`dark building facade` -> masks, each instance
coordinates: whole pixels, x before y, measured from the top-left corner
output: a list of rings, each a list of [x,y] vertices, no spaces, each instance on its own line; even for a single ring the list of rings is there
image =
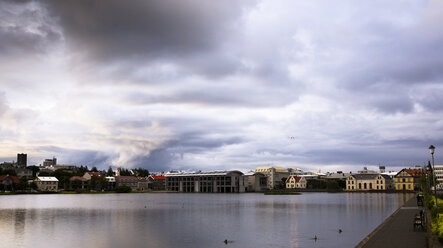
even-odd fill
[[[17,154],[17,165],[20,167],[26,167],[27,165],[27,154],[23,154],[23,153],[21,154]]]

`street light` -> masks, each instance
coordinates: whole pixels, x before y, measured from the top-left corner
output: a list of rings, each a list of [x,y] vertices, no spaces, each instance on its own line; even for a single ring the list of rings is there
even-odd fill
[[[434,156],[435,148],[432,144],[429,148],[430,154],[431,152],[432,160],[433,177],[434,186],[434,190],[435,200],[436,210],[438,214],[437,194],[436,189],[437,184],[436,186],[436,182],[435,175]]]

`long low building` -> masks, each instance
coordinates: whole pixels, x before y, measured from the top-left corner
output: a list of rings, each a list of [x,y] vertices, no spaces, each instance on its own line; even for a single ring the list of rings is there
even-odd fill
[[[235,171],[224,171],[202,172],[186,172],[168,173],[165,175],[166,181],[166,188],[168,191],[189,192],[216,193],[239,193],[244,192],[248,182],[246,177],[244,177],[242,172],[234,170]]]

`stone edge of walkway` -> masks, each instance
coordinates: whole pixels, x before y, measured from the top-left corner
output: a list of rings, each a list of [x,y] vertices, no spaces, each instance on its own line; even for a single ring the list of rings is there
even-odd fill
[[[354,247],[356,248],[360,248],[364,246],[374,235],[390,221],[406,204],[410,199],[409,199],[393,213],[388,217],[379,225],[370,233],[361,241]]]

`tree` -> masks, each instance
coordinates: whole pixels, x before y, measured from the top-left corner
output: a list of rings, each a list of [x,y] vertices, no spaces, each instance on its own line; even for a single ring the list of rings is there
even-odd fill
[[[117,186],[115,189],[116,192],[119,193],[130,193],[132,191],[131,187],[127,186]]]
[[[97,167],[93,166],[95,167],[92,167],[91,172],[98,172],[98,171]]]
[[[15,170],[11,169],[4,169],[3,171],[2,169],[2,173],[1,175],[17,176],[16,175],[16,174]]]
[[[37,173],[41,170],[40,169],[38,166],[27,166],[27,170],[28,169],[32,170],[32,177],[35,178]]]
[[[107,176],[114,176],[114,173],[110,165],[107,172]]]
[[[135,175],[139,177],[146,177],[150,175],[148,170],[143,168],[140,168],[132,170],[135,171]]]
[[[19,184],[17,186],[18,189],[24,191],[28,189],[29,187],[28,181],[26,177],[21,177],[19,180]]]

